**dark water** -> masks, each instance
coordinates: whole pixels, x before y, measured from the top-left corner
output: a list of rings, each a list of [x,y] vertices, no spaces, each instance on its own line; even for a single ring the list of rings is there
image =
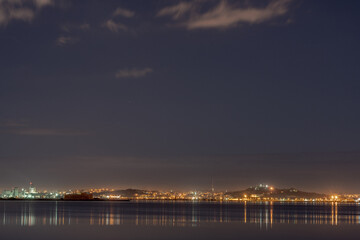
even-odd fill
[[[306,204],[270,203],[257,204],[201,202],[94,202],[0,201],[0,239],[140,239],[277,239],[360,239],[360,204],[322,204],[310,203]]]

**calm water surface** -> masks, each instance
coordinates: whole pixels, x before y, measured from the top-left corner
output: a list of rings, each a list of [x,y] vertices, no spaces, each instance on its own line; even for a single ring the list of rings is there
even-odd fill
[[[360,204],[318,204],[314,203],[302,204],[278,203],[264,203],[260,204],[246,203],[189,202],[96,202],[30,201],[0,201],[0,233],[1,239],[141,239],[291,239],[360,239]]]

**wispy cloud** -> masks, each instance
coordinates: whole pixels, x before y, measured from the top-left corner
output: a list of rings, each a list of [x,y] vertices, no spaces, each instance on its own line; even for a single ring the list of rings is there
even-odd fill
[[[128,27],[126,25],[115,20],[115,18],[119,16],[121,17],[130,18],[134,17],[135,13],[136,12],[123,8],[118,7],[113,13],[111,17],[107,21],[102,24],[102,26],[112,32],[117,33],[120,31],[127,31],[128,29]]]
[[[174,20],[179,18],[187,13],[193,8],[194,8],[196,3],[194,2],[181,2],[176,5],[166,7],[160,10],[157,14],[157,16],[162,16],[171,15]]]
[[[85,132],[78,131],[74,131],[58,129],[48,129],[36,128],[34,129],[22,129],[13,131],[14,134],[18,135],[22,135],[41,136],[76,136],[87,135],[87,133]]]
[[[56,41],[56,45],[61,46],[63,46],[76,43],[76,42],[80,41],[81,37],[80,32],[86,32],[90,30],[91,28],[90,24],[86,23],[70,23],[61,25],[60,28],[64,33],[57,38]]]
[[[45,7],[48,6],[54,5],[54,0],[34,0],[35,5],[39,8]]]
[[[67,36],[61,36],[57,38],[56,43],[59,46],[64,46],[70,44],[72,44],[78,41],[78,39],[73,37]]]
[[[181,24],[189,29],[200,29],[219,28],[217,29],[232,27],[236,26],[240,23],[257,24],[262,23],[283,15],[287,13],[289,9],[289,4],[292,0],[275,0],[269,1],[267,5],[263,7],[256,7],[252,6],[240,7],[230,3],[226,0],[221,0],[216,6],[201,13],[199,5],[203,2],[196,1],[190,2],[180,2],[179,4],[161,9],[156,16],[170,16],[175,20],[180,19],[182,20]]]
[[[143,77],[152,72],[153,72],[153,70],[152,68],[148,68],[140,69],[132,68],[134,69],[125,69],[119,70],[116,74],[116,78],[136,78]]]
[[[31,22],[34,18],[37,13],[44,7],[54,5],[54,0],[0,0],[0,26],[6,26],[10,22],[14,20],[26,22]]]
[[[111,31],[111,32],[115,32],[116,33],[120,31],[120,30],[125,31],[127,30],[127,28],[124,24],[120,23],[118,23],[110,19],[111,20],[106,21],[103,25],[103,27],[104,27]]]
[[[29,8],[25,7],[17,8],[18,7],[0,5],[0,25],[7,25],[10,21],[15,20],[20,20],[25,22],[29,22],[33,19],[35,14],[33,10]],[[0,3],[1,5],[1,1]]]
[[[114,11],[113,16],[120,16],[124,17],[129,18],[133,17],[135,14],[135,12],[127,9],[122,8],[118,8]]]

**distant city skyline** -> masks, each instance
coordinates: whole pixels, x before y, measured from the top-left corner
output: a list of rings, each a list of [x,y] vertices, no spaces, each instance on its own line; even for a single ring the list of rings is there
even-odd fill
[[[327,193],[311,192],[294,188],[279,188],[276,186],[265,184],[261,184],[254,186],[247,187],[246,189],[239,189],[231,191],[225,191],[215,190],[212,184],[210,189],[195,189],[186,191],[170,190],[140,189],[116,189],[102,188],[74,189],[50,191],[46,190],[38,190],[31,182],[28,189],[15,187],[3,190],[0,194],[0,200],[21,200],[74,201],[112,201],[149,200],[164,200],[175,201],[179,200],[194,201],[224,201],[229,202],[233,201],[238,202],[316,202],[328,203],[330,202],[349,203],[360,203],[360,193],[335,193],[337,192]]]
[[[123,186],[119,187],[99,186],[87,186],[68,188],[64,187],[54,188],[45,188],[41,186],[35,185],[31,182],[26,186],[22,185],[18,186],[8,186],[2,189],[0,187],[0,191],[22,191],[26,191],[31,194],[35,193],[52,192],[77,192],[100,191],[112,191],[132,189],[135,190],[153,191],[176,192],[189,192],[193,191],[208,192],[231,192],[238,191],[250,188],[265,188],[270,190],[277,189],[296,189],[300,191],[311,192],[317,192],[297,186],[276,185],[267,183],[258,183],[242,187],[234,188],[215,188],[212,177],[210,185],[202,188],[171,188],[169,187],[157,188],[153,186],[145,187],[135,187]],[[323,194],[359,194],[360,197],[360,192],[347,192],[343,190],[338,191],[332,190],[326,192],[321,190],[316,193]]]

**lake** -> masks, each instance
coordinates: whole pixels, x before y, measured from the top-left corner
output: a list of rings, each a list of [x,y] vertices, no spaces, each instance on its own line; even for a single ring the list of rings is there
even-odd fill
[[[43,201],[0,201],[0,239],[140,239],[277,239],[360,239],[360,204],[314,203],[252,203],[186,202],[178,201],[174,202],[148,201],[113,202]]]

